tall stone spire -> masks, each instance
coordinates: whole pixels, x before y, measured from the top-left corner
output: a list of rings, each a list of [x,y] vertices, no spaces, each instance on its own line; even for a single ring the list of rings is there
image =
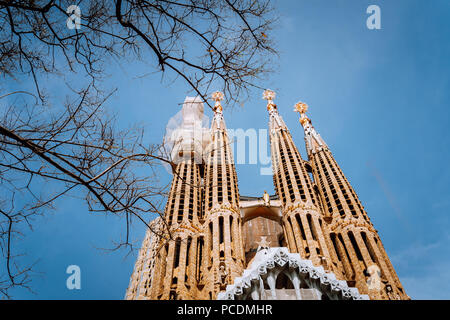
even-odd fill
[[[355,284],[361,293],[368,294],[373,299],[404,299],[408,298],[388,257],[377,232],[374,228],[356,193],[337,163],[325,142],[317,132],[306,114],[308,107],[305,103],[300,102],[295,105],[295,111],[300,112],[300,122],[304,129],[306,147],[310,164],[312,168],[314,180],[318,186],[319,191],[324,208],[328,228],[332,244],[330,251],[334,263],[342,273],[347,281]],[[378,276],[376,270],[380,270],[381,282],[369,281]],[[380,283],[379,287],[373,283]]]
[[[267,108],[269,115],[270,138],[274,185],[283,207],[283,215],[282,220],[290,252],[299,252],[302,258],[312,260],[315,265],[323,265],[327,268],[332,264],[328,249],[327,241],[322,230],[324,224],[319,202],[313,189],[311,180],[302,158],[295,145],[288,129],[278,112],[277,107],[274,103],[275,92],[266,89],[262,97],[267,100]]]
[[[223,115],[220,101],[224,98],[222,92],[215,92],[211,97],[215,100],[214,115],[211,127],[211,144],[207,151],[205,170],[205,191],[204,195],[205,211],[204,232],[206,236],[206,260],[204,265],[206,285],[204,290],[207,294],[206,298],[215,298],[218,292],[225,289],[226,285],[231,284],[235,277],[242,274],[245,260],[242,239],[242,224],[239,206],[239,193],[235,166]]]

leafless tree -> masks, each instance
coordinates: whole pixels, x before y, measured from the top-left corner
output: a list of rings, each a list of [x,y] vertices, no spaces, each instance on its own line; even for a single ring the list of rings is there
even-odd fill
[[[17,286],[28,286],[31,267],[20,265],[12,245],[22,237],[26,226],[32,227],[33,217],[51,209],[56,200],[69,194],[76,189],[83,190],[89,210],[123,216],[127,226],[126,238],[119,246],[129,246],[129,223],[133,217],[147,224],[149,214],[163,215],[164,200],[167,188],[159,180],[155,168],[162,161],[171,162],[161,154],[161,145],[143,145],[143,128],[135,127],[124,131],[118,130],[114,116],[107,112],[108,97],[115,92],[102,89],[102,80],[109,61],[141,61],[147,70],[145,74],[161,73],[167,81],[183,80],[210,106],[206,96],[213,90],[222,89],[228,102],[244,100],[251,86],[256,86],[259,78],[270,71],[271,61],[276,52],[273,48],[271,30],[276,20],[269,0],[195,0],[163,1],[120,0],[76,1],[81,11],[79,28],[69,28],[70,24],[78,21],[74,11],[67,10],[74,2],[61,0],[0,0],[0,73],[9,86],[0,85],[0,245],[6,271],[0,275],[0,294],[7,297],[10,288]],[[44,85],[49,76],[68,83],[65,101]],[[70,83],[70,78],[76,75],[78,80],[84,77],[88,80],[74,89]],[[30,92],[21,87],[21,83],[29,78],[33,81],[34,91]],[[42,190],[42,184],[52,180],[55,190]]]
[[[223,91],[228,101],[241,97],[242,91],[253,85],[255,79],[270,70],[270,59],[275,51],[269,36],[274,20],[269,0],[227,0],[143,1],[135,0],[125,1],[119,0],[77,1],[81,10],[80,29],[69,29],[65,23],[74,14],[65,12],[73,1],[10,1],[0,0],[0,23],[3,31],[0,38],[0,72],[12,76],[17,72],[33,76],[37,92],[42,97],[39,83],[38,72],[59,73],[69,71],[83,71],[95,80],[101,78],[106,55],[121,58],[128,56],[153,62],[154,71],[159,71],[183,78],[197,94],[206,99],[211,85]]]

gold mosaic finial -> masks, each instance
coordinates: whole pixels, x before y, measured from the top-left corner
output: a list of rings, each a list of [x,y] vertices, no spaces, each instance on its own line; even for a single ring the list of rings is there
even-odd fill
[[[308,105],[306,103],[302,102],[299,102],[294,105],[294,111],[300,113],[300,117],[299,121],[303,126],[306,122],[310,122],[310,120],[307,116],[306,113],[308,109]]]
[[[276,94],[273,90],[267,89],[263,92],[263,99],[267,100],[267,108],[270,112],[273,108],[276,108],[276,106],[273,102],[276,96]]]
[[[294,110],[295,112],[299,112],[301,114],[306,113],[308,109],[308,105],[307,104],[302,102],[299,102],[294,105]]]
[[[216,92],[212,93],[212,100],[216,101],[215,102],[214,112],[222,112],[222,107],[220,103],[220,101],[224,99],[224,95],[223,93],[219,91],[214,91]]]

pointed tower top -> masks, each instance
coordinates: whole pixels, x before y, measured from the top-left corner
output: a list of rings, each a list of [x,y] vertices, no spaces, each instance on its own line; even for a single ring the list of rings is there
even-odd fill
[[[294,111],[300,113],[300,117],[299,121],[303,127],[305,133],[306,147],[307,151],[314,153],[323,149],[327,149],[328,147],[325,142],[317,132],[312,125],[311,121],[306,114],[309,105],[303,102],[299,102],[294,105]]]
[[[276,109],[276,105],[273,102],[276,96],[276,94],[273,90],[267,89],[263,92],[263,99],[267,100],[267,108],[270,112],[271,111],[274,109]]]
[[[300,113],[300,118],[299,120],[303,127],[306,123],[310,122],[309,123],[312,121],[307,117],[306,113],[309,107],[308,106],[306,103],[300,101],[294,105],[294,111]]]
[[[267,100],[267,109],[269,113],[269,125],[271,130],[280,129],[287,130],[287,128],[284,122],[278,112],[276,104],[272,101],[276,98],[276,94],[273,90],[267,89],[263,91],[263,99]]]
[[[224,94],[220,91],[216,91],[212,93],[211,98],[211,99],[215,101],[215,105],[213,111],[214,111],[214,115],[212,125],[212,129],[213,131],[218,129],[223,131],[226,127],[225,126],[223,115],[223,108],[220,102],[220,101],[224,99]]]
[[[219,112],[220,114],[223,110],[222,106],[221,105],[220,101],[224,99],[224,94],[220,91],[214,91],[216,92],[212,93],[212,100],[216,101],[215,102],[214,112]]]
[[[263,99],[267,100],[271,103],[274,98],[275,100],[276,94],[273,90],[269,89],[265,89],[267,90],[264,90],[263,95]]]
[[[301,114],[306,113],[308,109],[308,105],[305,103],[300,101],[294,105],[294,110],[295,112],[299,112]]]

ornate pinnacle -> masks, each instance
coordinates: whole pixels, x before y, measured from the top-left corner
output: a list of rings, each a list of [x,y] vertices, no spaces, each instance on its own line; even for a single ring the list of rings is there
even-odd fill
[[[296,112],[300,112],[298,113],[302,114],[306,113],[308,109],[308,105],[307,104],[302,102],[299,102],[294,105],[294,111]]]
[[[222,112],[222,107],[220,103],[220,101],[224,99],[224,94],[222,92],[218,91],[212,93],[212,100],[216,101],[215,102],[214,112]]]
[[[294,111],[300,113],[300,122],[303,126],[306,122],[310,122],[310,120],[307,116],[306,113],[308,109],[308,105],[306,103],[302,102],[299,102],[294,105]]]
[[[276,106],[273,102],[276,96],[276,93],[273,91],[269,89],[266,89],[263,93],[263,99],[267,100],[267,108],[270,112]]]

